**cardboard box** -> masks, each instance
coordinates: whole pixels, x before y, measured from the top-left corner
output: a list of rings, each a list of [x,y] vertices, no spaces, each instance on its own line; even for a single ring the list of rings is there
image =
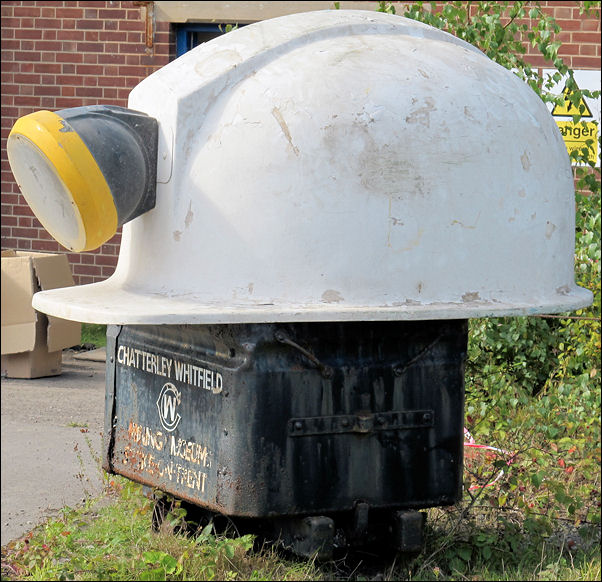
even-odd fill
[[[33,294],[37,291],[69,286],[74,284],[66,255],[19,251],[2,251],[1,265],[1,376],[16,378],[34,378],[61,374],[62,349],[81,344],[81,324],[46,315],[36,311],[31,304]]]

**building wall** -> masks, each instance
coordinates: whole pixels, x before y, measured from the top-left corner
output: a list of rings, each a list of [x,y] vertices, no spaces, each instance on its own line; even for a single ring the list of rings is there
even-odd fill
[[[129,91],[147,76],[175,57],[175,37],[172,24],[164,19],[183,20],[181,10],[172,18],[169,13],[175,2],[79,1],[19,1],[3,0],[1,4],[2,80],[1,168],[2,248],[56,252],[67,252],[54,241],[33,215],[15,184],[6,156],[6,139],[11,128],[17,118],[40,109],[56,110],[84,105],[107,104],[126,106]],[[580,2],[556,1],[541,3],[545,10],[555,17],[562,30],[556,39],[562,42],[560,54],[572,69],[601,70],[600,18],[580,14]],[[112,274],[116,265],[120,240],[119,233],[95,252],[68,253],[76,283],[81,284],[103,280]],[[245,21],[252,2],[189,2],[189,18],[196,20],[237,22],[237,11],[245,10]],[[291,4],[298,4],[301,11],[307,9],[308,2],[261,2],[256,5],[269,6],[269,17],[290,11]],[[536,67],[549,66],[534,48],[528,47],[528,60]],[[366,7],[367,2],[341,2],[341,8]],[[400,16],[408,2],[393,3]],[[228,19],[224,13],[224,6],[231,6]],[[333,3],[313,2],[321,8]]]
[[[46,231],[34,216],[15,183],[6,156],[6,139],[11,128],[17,118],[40,109],[56,110],[85,105],[108,104],[126,107],[130,90],[150,74],[168,63],[174,56],[173,35],[168,22],[157,22],[147,36],[147,2],[107,1],[5,1],[1,2],[2,62],[1,189],[2,209],[2,248],[55,252],[67,252]],[[75,281],[80,284],[99,281],[111,275],[116,266],[120,240],[120,232],[98,250],[84,253],[68,253]]]

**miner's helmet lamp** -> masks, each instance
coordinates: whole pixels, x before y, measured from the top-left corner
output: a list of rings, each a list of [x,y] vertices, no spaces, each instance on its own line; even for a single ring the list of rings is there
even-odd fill
[[[23,195],[34,213],[50,234],[67,249],[78,252],[95,249],[111,238],[122,224],[153,208],[155,201],[157,141],[157,121],[143,113],[119,107],[103,105],[73,108],[54,112],[43,110],[24,116],[17,120],[8,137],[7,152],[11,168]]]

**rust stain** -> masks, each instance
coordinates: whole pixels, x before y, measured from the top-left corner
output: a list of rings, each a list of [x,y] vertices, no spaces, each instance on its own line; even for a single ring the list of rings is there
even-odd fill
[[[188,210],[185,219],[185,227],[188,228],[191,224],[194,218],[194,214],[191,209],[192,205],[192,201],[191,203],[190,201]]]
[[[416,109],[409,115],[405,119],[406,123],[417,123],[425,126],[426,127],[430,127],[430,113],[435,110],[436,110],[433,99],[430,97],[426,97],[424,101],[427,104],[423,106]]]
[[[282,131],[285,136],[295,155],[299,156],[299,150],[293,143],[291,134],[287,124],[278,108],[274,107],[272,110],[272,114],[280,126]]]
[[[339,292],[335,290],[330,289],[325,291],[322,295],[322,301],[328,303],[337,303],[343,301],[344,299]]]
[[[462,297],[463,302],[468,302],[481,300],[478,292],[466,292]]]
[[[525,151],[521,157],[521,161],[523,168],[525,171],[529,171],[529,170],[531,166],[531,162],[529,158],[528,153]]]

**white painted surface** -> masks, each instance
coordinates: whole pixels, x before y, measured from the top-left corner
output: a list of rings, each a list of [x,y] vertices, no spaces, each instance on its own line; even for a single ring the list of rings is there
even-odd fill
[[[591,303],[591,293],[574,285],[574,193],[569,157],[552,117],[535,93],[512,73],[497,65],[476,49],[450,35],[402,17],[363,11],[325,11],[288,16],[250,25],[198,47],[146,79],[131,92],[129,106],[158,118],[163,144],[173,144],[168,171],[161,172],[155,209],[124,226],[119,262],[115,275],[103,283],[36,294],[33,304],[42,311],[81,321],[113,323],[180,323],[458,318],[568,311]]]

